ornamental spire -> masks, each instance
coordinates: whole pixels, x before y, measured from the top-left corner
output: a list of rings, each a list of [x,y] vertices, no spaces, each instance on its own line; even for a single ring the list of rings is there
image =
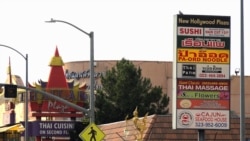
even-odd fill
[[[7,69],[7,73],[9,77],[9,84],[12,84],[12,76],[11,69],[11,65],[10,56],[9,59],[9,65]]]
[[[59,54],[57,46],[56,48],[55,55],[52,57],[50,62],[49,66],[63,66],[64,64],[62,59]]]
[[[68,88],[68,86],[64,72],[63,68],[64,64],[61,57],[60,58],[59,52],[57,47],[56,46],[55,54],[52,58],[50,64],[51,68],[49,77],[48,82],[46,87],[49,88]]]

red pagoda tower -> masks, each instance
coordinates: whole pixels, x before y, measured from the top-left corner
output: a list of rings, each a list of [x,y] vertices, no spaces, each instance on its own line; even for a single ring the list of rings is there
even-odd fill
[[[83,104],[86,99],[85,88],[86,90],[86,85],[84,84],[75,83],[74,81],[67,81],[64,72],[63,66],[64,64],[62,59],[59,54],[58,48],[56,47],[55,53],[51,60],[50,64],[51,70],[49,75],[48,82],[42,81],[43,80],[38,81],[38,85],[36,82],[34,86],[30,86],[37,89],[46,91],[47,92],[62,98],[78,105],[79,106],[83,106]],[[84,115],[81,113],[76,113],[78,112],[74,109],[64,104],[45,96],[41,94],[36,94],[32,91],[30,94],[30,108],[32,112],[32,116],[37,118],[36,119],[41,121],[41,117],[44,117],[52,119],[54,117],[60,118],[64,118],[68,117],[69,118],[74,119],[77,117],[81,117]]]

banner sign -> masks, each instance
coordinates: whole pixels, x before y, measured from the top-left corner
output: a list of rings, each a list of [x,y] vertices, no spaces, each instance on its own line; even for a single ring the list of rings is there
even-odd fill
[[[180,90],[177,94],[177,98],[179,99],[183,98],[184,99],[188,98],[189,100],[189,98],[196,99],[202,99],[217,100],[228,100],[229,98],[229,91],[182,91]]]
[[[230,124],[230,120],[229,111],[227,110],[181,110],[177,109],[177,128],[183,129],[187,128],[194,129],[229,129]]]
[[[185,63],[177,63],[177,78],[193,78],[210,79],[229,79],[230,77],[229,71],[230,67],[228,64],[203,64]]]
[[[177,27],[196,27],[213,28],[225,28],[230,29],[230,17],[228,16],[222,16],[204,15],[176,15],[176,23]],[[186,31],[186,33],[189,33],[189,31]]]
[[[75,129],[75,124],[77,124],[77,122],[73,121],[36,121],[29,123],[31,124],[31,128],[29,128],[31,131],[31,135],[29,136],[67,136],[68,138],[69,134],[69,131]],[[79,121],[78,124],[81,124]]]
[[[46,100],[42,101],[42,104],[38,104],[36,101],[32,101],[28,104],[33,107],[30,109],[35,112],[38,111],[46,112],[61,113],[61,114],[69,112],[77,112],[77,110],[72,107],[69,106],[60,102],[56,101],[49,100]],[[73,103],[79,106],[83,107],[84,103],[83,101],[80,101],[78,102]]]
[[[225,37],[229,38],[230,36],[230,29],[228,28],[204,28],[204,36],[209,37]]]
[[[178,48],[177,51],[177,62],[181,62],[198,63],[207,63],[224,64],[229,64],[230,60],[230,55],[228,50],[208,50],[194,49]]]
[[[203,37],[190,37],[180,36],[178,41],[177,44],[177,48],[194,48],[201,49],[199,48],[214,49],[229,49],[230,45],[230,39],[228,38],[219,38]]]
[[[205,99],[207,100],[201,99],[203,100],[199,99],[177,99],[177,108],[180,109],[188,109],[186,108],[191,109],[215,109],[220,110],[218,109],[224,110],[228,110],[230,107],[230,101],[228,100],[212,100],[208,99],[210,100]]]
[[[230,81],[226,80],[222,81],[223,80],[193,80],[181,79],[177,79],[177,91],[183,90],[198,91],[230,91]]]
[[[229,28],[210,28],[194,27],[184,27],[181,26],[177,28],[177,34],[180,36],[197,36],[195,37],[199,36],[204,37],[202,36],[211,37],[230,37],[230,32]]]

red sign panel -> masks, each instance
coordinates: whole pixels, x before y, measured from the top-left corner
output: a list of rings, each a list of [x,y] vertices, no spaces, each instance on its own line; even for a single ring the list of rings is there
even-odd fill
[[[222,80],[218,81],[214,80],[197,80],[199,79],[193,80],[181,79],[177,79],[177,90],[185,90],[206,91],[229,91],[230,89],[230,80]]]
[[[230,101],[228,100],[212,100],[196,99],[177,99],[177,108],[180,109],[212,109],[229,110],[230,108]]]
[[[73,108],[61,103],[57,101],[53,101],[49,100],[48,101],[44,101],[40,104],[36,103],[38,102],[32,101],[30,103],[31,111],[35,111],[50,112],[58,112],[62,113],[67,112],[73,112],[77,111],[77,110]],[[82,107],[83,106],[83,102],[76,102],[75,104]]]

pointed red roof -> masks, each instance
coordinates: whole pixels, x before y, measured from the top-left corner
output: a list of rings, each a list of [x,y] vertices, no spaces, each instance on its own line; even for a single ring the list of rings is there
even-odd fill
[[[64,64],[62,59],[59,54],[58,48],[56,47],[54,58],[53,56],[49,65],[50,67],[51,65],[51,69],[48,81],[46,88],[68,88],[68,86],[65,75],[63,68]]]
[[[56,57],[60,57],[58,50],[58,48],[56,46],[55,55]]]

